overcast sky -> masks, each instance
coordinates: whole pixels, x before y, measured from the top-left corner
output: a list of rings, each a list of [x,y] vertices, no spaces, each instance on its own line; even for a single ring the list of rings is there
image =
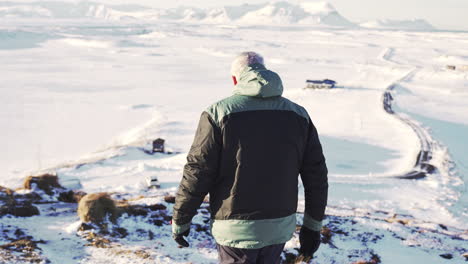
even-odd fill
[[[468,0],[328,0],[343,16],[354,22],[360,22],[377,19],[402,19],[423,18],[439,29],[459,29],[468,30]],[[174,0],[170,1],[164,0],[94,0],[97,1],[111,3],[139,4],[156,7],[176,7],[182,5],[188,6],[207,7],[230,5],[240,5],[243,3],[247,3],[251,4],[268,2],[268,0],[254,0],[238,1],[216,0]],[[286,2],[299,3],[305,0],[290,0]]]

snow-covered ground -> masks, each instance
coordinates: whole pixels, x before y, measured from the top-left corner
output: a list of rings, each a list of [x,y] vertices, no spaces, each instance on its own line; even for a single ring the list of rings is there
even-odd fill
[[[14,7],[0,6],[0,73],[2,80],[0,87],[0,142],[4,150],[0,157],[0,185],[16,189],[25,176],[43,171],[56,171],[62,183],[78,178],[85,192],[113,192],[130,197],[147,196],[140,203],[159,203],[163,195],[175,192],[200,113],[213,102],[230,95],[232,86],[229,74],[230,62],[240,51],[253,50],[265,56],[267,67],[281,74],[285,88],[285,96],[306,107],[319,131],[330,170],[330,192],[327,224],[336,234],[333,243],[324,244],[317,256],[317,263],[345,263],[378,255],[383,263],[462,263],[468,237],[467,183],[468,179],[468,71],[446,69],[446,65],[468,66],[468,33],[386,31],[320,24],[313,26],[297,23],[285,25],[247,23],[192,21],[115,20],[100,16],[73,19],[39,18],[28,14],[42,12],[46,18],[52,13],[40,6]],[[26,219],[0,218],[2,229],[20,228],[37,240],[45,240],[41,253],[54,263],[127,263],[140,261],[101,249],[85,247],[82,239],[76,236],[77,217],[72,205],[40,206],[41,215]],[[118,223],[131,234],[119,240],[119,249],[149,251],[149,260],[158,263],[216,263],[216,253],[209,236],[194,234],[192,248],[178,250],[170,238],[170,226],[152,227],[144,217],[125,217]],[[431,162],[438,170],[424,179],[408,180],[394,178],[412,170],[421,146],[417,135],[410,126],[383,110],[383,93],[393,84],[394,111],[402,114],[428,135],[435,149]],[[231,17],[247,20],[260,16],[269,16],[273,22],[292,15],[336,13],[330,5],[302,5],[302,9],[282,9],[281,4],[226,9]],[[165,139],[172,155],[149,155],[140,150],[150,141],[159,137]],[[303,89],[306,79],[335,79],[338,83],[337,89],[327,90]],[[144,183],[147,176],[157,176],[161,182],[161,190],[148,191]],[[394,214],[409,221],[405,225],[391,220]],[[149,231],[158,234],[157,243],[146,238]],[[298,241],[295,237],[286,247],[292,253]],[[140,7],[127,7],[123,12],[143,12]],[[195,222],[203,226],[204,216],[198,216]],[[68,254],[59,254],[58,244],[67,250]],[[440,254],[453,254],[453,259],[441,258]]]
[[[430,24],[426,21],[422,19],[404,20],[391,20],[386,19],[382,20],[369,21],[358,24],[362,27],[374,29],[383,29],[404,30],[428,31],[433,31],[435,28]]]

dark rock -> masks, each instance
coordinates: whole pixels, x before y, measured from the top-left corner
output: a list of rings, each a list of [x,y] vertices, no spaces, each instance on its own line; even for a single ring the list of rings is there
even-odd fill
[[[208,226],[204,225],[196,224],[195,227],[195,231],[198,232],[208,232]]]
[[[453,257],[453,255],[449,253],[445,253],[447,254],[442,254],[439,256],[445,259],[452,259]]]
[[[447,226],[443,225],[444,224],[439,224],[439,227],[443,229],[444,230],[448,230]]]
[[[24,237],[26,234],[20,229],[16,229],[14,233],[15,236],[18,237]]]
[[[21,202],[19,203],[13,200],[13,201],[4,205],[0,207],[0,216],[7,215],[11,215],[19,217],[28,217],[36,215],[39,215],[39,209],[28,202]]]
[[[126,213],[129,215],[134,216],[146,216],[151,213],[155,211],[159,211],[167,209],[165,205],[159,204],[141,206],[143,205],[129,205],[128,203],[124,202],[120,202],[118,205],[121,214]]]
[[[146,208],[148,208],[154,211],[162,210],[166,210],[167,208],[167,207],[161,204],[153,204],[155,205],[151,205]]]
[[[128,236],[128,232],[125,228],[119,227],[113,229],[112,236],[120,238],[126,238],[124,237]]]
[[[63,202],[70,203],[76,203],[75,199],[74,198],[74,192],[70,190],[70,191],[65,192],[61,192],[59,195],[58,200]]]
[[[85,231],[94,229],[98,229],[97,228],[95,225],[86,223],[82,223],[78,229],[78,231]]]
[[[168,203],[174,204],[175,202],[175,198],[176,200],[175,196],[169,195],[168,195],[164,197],[164,201]]]
[[[157,226],[163,226],[165,222],[164,221],[160,219],[155,219],[157,220],[153,220],[153,224]]]
[[[39,203],[41,200],[42,202],[42,198],[38,193],[34,192],[30,192],[22,194],[17,192],[20,190],[26,190],[24,189],[19,189],[14,193],[13,198],[18,202],[22,202]]]
[[[15,203],[14,197],[13,195],[14,191],[8,188],[6,188],[2,186],[0,186],[0,205],[3,204],[7,205]],[[0,211],[0,216],[2,215]]]
[[[372,254],[370,263],[373,264],[377,264],[381,263],[381,259],[380,256],[379,256],[376,254]]]
[[[59,195],[58,200],[63,202],[70,203],[79,203],[79,202],[86,194],[85,192],[79,191],[75,191],[69,190],[71,191],[61,192]]]
[[[119,208],[121,211],[121,213],[126,213],[131,216],[147,216],[149,212],[148,213],[149,209],[146,208],[146,207],[138,205],[127,205],[123,206],[119,206]]]

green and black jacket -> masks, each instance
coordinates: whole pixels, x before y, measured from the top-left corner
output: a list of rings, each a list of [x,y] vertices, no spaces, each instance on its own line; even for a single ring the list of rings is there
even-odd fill
[[[259,63],[246,68],[241,74],[233,96],[227,98],[210,106],[201,116],[193,144],[189,152],[182,179],[177,194],[173,217],[173,233],[177,234],[182,233],[189,228],[192,219],[207,194],[209,194],[212,223],[212,233],[217,243],[221,245],[239,248],[261,248],[269,245],[284,243],[291,238],[296,226],[296,214],[298,198],[298,177],[300,173],[305,190],[305,206],[304,225],[313,230],[320,230],[327,199],[327,169],[316,129],[304,108],[281,96],[283,89],[280,77]]]

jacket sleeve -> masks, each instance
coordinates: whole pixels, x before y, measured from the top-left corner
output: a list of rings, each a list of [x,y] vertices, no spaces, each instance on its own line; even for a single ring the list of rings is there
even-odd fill
[[[311,120],[309,119],[308,137],[300,173],[304,188],[305,200],[304,225],[310,229],[316,231],[320,231],[327,203],[328,189],[328,180],[327,176],[328,172],[321,145],[319,140],[317,131]]]
[[[218,174],[218,166],[222,142],[221,132],[218,126],[207,112],[203,112],[200,119],[193,143],[187,157],[187,161],[183,171],[183,177],[180,183],[176,196],[176,201],[173,210],[173,233],[178,234],[182,233],[189,229],[192,218],[196,215],[197,211],[207,194],[210,190],[214,183]]]

